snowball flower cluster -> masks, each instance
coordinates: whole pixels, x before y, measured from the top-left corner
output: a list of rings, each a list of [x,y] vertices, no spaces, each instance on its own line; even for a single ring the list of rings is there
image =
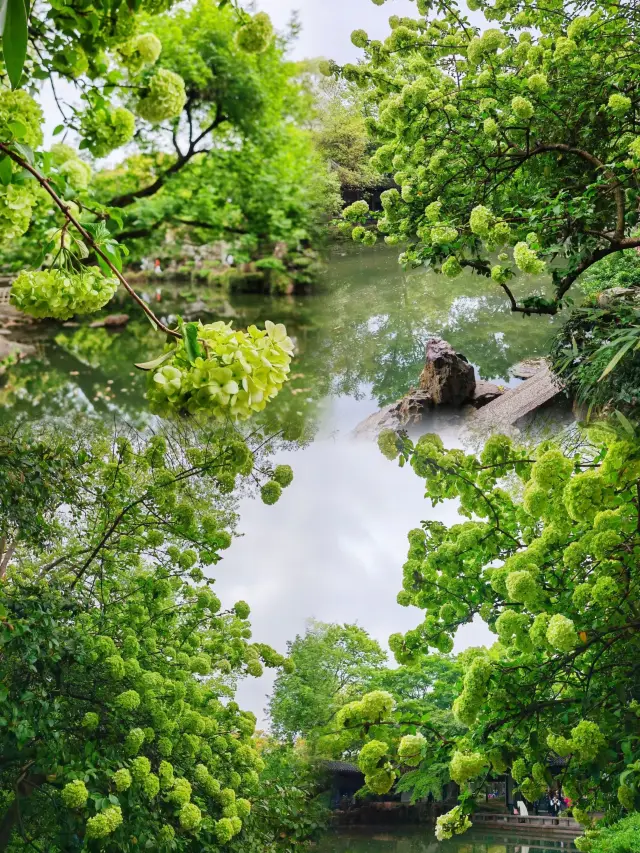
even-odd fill
[[[547,629],[546,636],[549,643],[554,649],[563,652],[569,652],[577,645],[578,639],[576,628],[572,620],[561,614],[554,614],[550,619]]]
[[[442,263],[442,272],[446,277],[454,278],[458,276],[463,272],[463,268],[458,260],[455,256],[450,256]]]
[[[532,103],[527,99],[521,96],[516,96],[512,99],[511,106],[514,115],[518,118],[527,121],[533,117],[535,111]]]
[[[621,118],[624,117],[631,107],[632,103],[631,99],[628,97],[619,93],[614,93],[609,97],[607,106],[614,116]]]
[[[87,820],[86,831],[86,839],[90,840],[95,839],[102,839],[113,833],[123,822],[122,812],[120,806],[111,806]]]
[[[533,73],[527,80],[528,88],[537,95],[543,95],[549,90],[549,84],[546,75],[539,73]]]
[[[264,12],[260,12],[254,16],[241,27],[236,36],[236,42],[239,48],[248,53],[262,53],[267,49],[273,38],[273,29],[271,21],[268,15]]]
[[[15,129],[11,125],[17,121],[25,129],[19,140],[34,148],[40,147],[43,137],[41,128],[44,120],[42,110],[35,100],[22,89],[11,90],[3,89],[0,93],[0,142],[11,142],[15,137]]]
[[[75,780],[66,784],[62,790],[61,795],[62,800],[65,806],[70,809],[82,809],[86,805],[89,794],[84,782],[81,780]]]
[[[98,109],[88,110],[82,114],[80,121],[80,130],[90,152],[97,157],[104,157],[114,150],[128,143],[133,137],[135,129],[135,117],[129,110],[123,107],[113,107],[105,106]]]
[[[294,346],[282,324],[276,325],[267,320],[264,331],[252,325],[246,332],[232,329],[230,325],[220,321],[212,324],[198,325],[198,338],[204,342],[207,355],[199,356],[192,365],[186,354],[183,342],[179,342],[171,358],[166,364],[151,372],[148,396],[153,410],[160,413],[178,411],[196,415],[201,412],[218,418],[247,419],[253,412],[262,411],[269,400],[275,397],[287,379]]]
[[[515,245],[513,253],[516,266],[523,272],[527,274],[538,275],[542,274],[545,270],[546,266],[543,260],[539,259],[535,251],[529,247],[526,242],[520,242]]]
[[[147,94],[139,100],[136,106],[136,111],[139,116],[148,121],[155,124],[174,118],[180,115],[186,101],[186,94],[184,80],[177,74],[167,69],[160,68],[154,73],[149,82]]]
[[[419,733],[415,735],[407,735],[403,736],[398,745],[398,757],[406,765],[415,767],[419,764],[423,756],[427,742],[424,736]]]
[[[36,202],[36,190],[31,184],[21,185],[12,183],[7,186],[0,185],[0,238],[6,241],[15,240],[26,232],[31,222],[32,210]]]
[[[491,228],[494,222],[494,217],[491,211],[483,205],[477,205],[471,212],[469,222],[471,232],[481,237],[488,237]]]
[[[87,314],[97,311],[109,302],[117,289],[118,281],[115,277],[106,277],[98,267],[85,267],[80,273],[71,273],[61,269],[53,269],[34,271],[23,270],[14,281],[11,289],[10,300],[15,307],[37,318],[49,317],[61,320],[66,320],[77,314]]]
[[[468,816],[463,813],[461,806],[456,806],[449,812],[437,818],[435,832],[436,838],[440,841],[452,838],[454,834],[461,834],[470,828],[472,824]]]
[[[146,66],[155,64],[159,57],[162,50],[162,44],[155,34],[151,33],[144,33],[135,36],[117,48],[121,59],[122,64],[132,73],[136,74]]]
[[[451,778],[456,782],[461,785],[480,774],[487,764],[485,756],[480,753],[466,753],[456,750],[453,754],[450,763],[450,768]]]

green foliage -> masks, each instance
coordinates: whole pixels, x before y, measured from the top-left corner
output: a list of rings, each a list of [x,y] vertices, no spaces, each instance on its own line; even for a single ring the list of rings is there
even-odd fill
[[[521,0],[479,0],[472,6],[494,24],[481,30],[470,22],[461,3],[418,3],[416,18],[390,18],[391,32],[384,41],[371,40],[363,30],[355,30],[351,40],[365,52],[360,63],[323,69],[359,87],[369,110],[367,125],[375,151],[371,162],[381,175],[392,172],[397,187],[381,194],[383,213],[378,226],[390,245],[404,244],[400,262],[406,266],[428,265],[438,272],[446,260],[448,272],[454,272],[454,260],[493,280],[505,293],[513,311],[555,314],[578,276],[604,256],[640,245],[637,233],[637,170],[640,148],[636,135],[636,104],[629,95],[637,84],[638,70],[628,62],[638,17],[630,5],[620,11],[600,2],[591,7],[532,8]],[[540,275],[547,270],[552,280],[551,294],[540,293],[536,285],[527,285],[530,294],[518,299],[508,282],[512,276]],[[491,261],[496,249],[506,256],[498,268]],[[441,205],[436,220],[426,214],[435,202]]]
[[[277,677],[269,703],[269,710],[273,731],[278,737],[291,742],[299,736],[306,739],[323,754],[324,748],[331,748],[331,736],[324,743],[323,736],[336,728],[334,718],[339,709],[364,692],[363,687],[382,666],[386,657],[378,643],[370,638],[364,630],[355,625],[339,625],[311,622],[304,636],[299,636],[288,645],[288,656],[296,667],[292,673],[281,672]]]
[[[240,710],[233,700],[235,678],[253,671],[255,662],[281,668],[286,660],[266,645],[251,642],[245,602],[223,611],[209,573],[231,541],[234,499],[217,489],[222,474],[259,479],[261,462],[250,473],[245,460],[253,455],[240,434],[226,427],[197,436],[168,433],[144,441],[134,436],[68,440],[60,453],[54,439],[8,443],[0,458],[0,470],[8,509],[2,533],[0,622],[3,650],[0,715],[13,723],[0,729],[3,832],[17,842],[26,835],[49,850],[86,849],[92,839],[101,840],[106,850],[124,850],[133,835],[141,847],[162,837],[178,846],[159,849],[218,850],[219,836],[237,837],[258,793],[258,773],[263,765],[254,739],[255,717]],[[20,798],[20,820],[12,804],[14,794]],[[31,467],[27,490],[22,477]]]
[[[614,300],[608,307],[598,307],[594,296],[585,306],[573,311],[554,341],[551,353],[554,370],[565,384],[571,396],[591,413],[606,410],[617,410],[634,421],[638,420],[638,402],[640,398],[640,360],[637,355],[640,344],[640,310],[634,300]]]
[[[327,827],[330,815],[325,797],[322,793],[322,775],[306,757],[290,745],[283,745],[271,739],[261,742],[260,754],[265,766],[260,776],[260,796],[253,802],[248,817],[242,818],[244,827],[243,834],[232,841],[228,849],[234,853],[295,853],[311,841],[316,840]],[[243,801],[237,800],[236,807]]]
[[[596,810],[619,814],[620,799],[628,806],[636,802],[640,754],[633,734],[637,725],[638,684],[634,666],[638,651],[634,600],[639,579],[634,555],[639,547],[637,489],[640,478],[640,448],[636,440],[600,430],[598,446],[583,442],[571,455],[547,441],[531,454],[500,435],[488,440],[480,457],[457,450],[447,451],[438,436],[425,435],[415,443],[405,436],[396,436],[402,464],[409,464],[426,484],[426,494],[434,505],[445,499],[458,499],[462,521],[449,527],[432,521],[409,533],[409,558],[405,566],[403,597],[426,613],[419,628],[389,639],[399,663],[419,662],[430,649],[449,644],[458,627],[479,615],[500,640],[490,649],[470,649],[461,656],[463,688],[452,709],[468,730],[452,737],[451,776],[462,784],[481,784],[490,766],[501,772],[508,766],[526,797],[538,796],[547,784],[544,771],[550,751],[571,757],[558,780],[580,814]],[[442,833],[463,814],[456,811],[438,822]],[[430,740],[433,732],[417,723],[416,730]]]
[[[640,841],[640,814],[634,812],[616,823],[603,829],[587,830],[585,836],[576,840],[576,846],[581,853],[631,853],[638,848]]]

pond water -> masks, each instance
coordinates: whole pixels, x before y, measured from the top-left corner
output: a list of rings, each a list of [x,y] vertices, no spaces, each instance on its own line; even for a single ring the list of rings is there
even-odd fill
[[[449,840],[438,842],[431,827],[427,826],[409,830],[378,830],[346,831],[339,834],[326,836],[318,846],[318,853],[561,853],[575,853],[576,849],[571,841],[520,836],[509,833],[480,833],[473,830]]]
[[[357,622],[383,643],[395,631],[406,631],[422,620],[420,611],[395,604],[407,548],[406,533],[427,517],[451,522],[456,509],[445,503],[433,510],[424,499],[422,482],[409,470],[401,470],[381,456],[373,440],[354,440],[352,431],[366,416],[403,395],[419,376],[423,363],[424,342],[430,335],[442,336],[470,359],[480,377],[510,384],[509,367],[523,358],[544,354],[558,320],[546,317],[525,318],[511,313],[497,285],[469,273],[452,280],[421,271],[405,275],[398,265],[396,253],[383,247],[377,250],[338,248],[330,256],[327,277],[316,294],[286,299],[247,295],[226,300],[213,293],[162,281],[163,301],[157,306],[160,314],[187,313],[196,299],[206,302],[208,313],[199,304],[197,312],[204,320],[223,316],[241,327],[267,318],[286,324],[298,347],[291,381],[271,406],[279,421],[302,416],[315,425],[315,439],[297,451],[286,453],[296,479],[274,508],[255,500],[242,500],[239,537],[216,569],[217,589],[224,601],[246,600],[251,604],[254,637],[285,652],[286,642],[303,630],[306,617],[342,622]],[[133,363],[151,359],[160,352],[161,342],[146,320],[133,313],[126,332],[83,326],[37,326],[31,336],[37,354],[7,370],[0,380],[0,416],[4,418],[67,419],[79,412],[110,423],[121,420],[142,428],[149,419],[144,400],[144,375],[134,370]],[[270,684],[268,676],[241,684],[238,701],[260,715]],[[461,416],[453,412],[435,416],[431,427],[449,443],[457,442]],[[493,640],[485,626],[473,623],[459,630],[456,649]]]

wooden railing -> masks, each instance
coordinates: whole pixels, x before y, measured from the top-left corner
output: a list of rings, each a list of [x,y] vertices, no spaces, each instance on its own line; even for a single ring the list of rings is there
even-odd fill
[[[583,831],[579,824],[571,817],[547,815],[531,815],[525,816],[508,814],[475,812],[472,816],[473,825],[482,825],[497,829],[529,828],[533,831],[551,832],[557,834],[576,836],[581,835]]]

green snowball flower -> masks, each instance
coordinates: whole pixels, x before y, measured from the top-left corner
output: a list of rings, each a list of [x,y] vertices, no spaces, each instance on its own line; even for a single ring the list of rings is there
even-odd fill
[[[82,722],[83,727],[90,731],[97,729],[99,722],[99,717],[97,713],[91,712],[87,712],[84,716]]]
[[[132,783],[132,778],[130,772],[125,767],[115,772],[113,779],[117,792],[123,792],[129,789]]]
[[[226,818],[222,818],[216,822],[214,830],[216,838],[220,844],[226,844],[234,835],[234,829],[230,819]]]
[[[546,635],[548,641],[553,648],[563,652],[568,652],[576,647],[578,640],[578,636],[573,621],[561,614],[554,614],[550,619]]]
[[[168,69],[160,68],[154,73],[149,82],[146,95],[137,102],[136,111],[140,117],[154,124],[170,119],[178,117],[181,113],[187,97],[183,78]]]
[[[449,278],[454,278],[462,274],[463,268],[458,259],[454,256],[450,256],[442,263],[442,273]]]
[[[89,794],[84,782],[81,780],[75,780],[66,784],[62,790],[61,795],[62,800],[67,808],[76,810],[84,808],[87,802]]]
[[[135,710],[140,706],[140,695],[134,690],[128,690],[118,695],[115,700],[116,706],[121,710],[128,712]]]
[[[19,141],[35,149],[40,147],[43,140],[42,127],[44,120],[42,110],[35,100],[23,89],[10,90],[7,88],[0,91],[0,142],[13,142],[16,138],[16,127],[11,125],[16,122],[24,129],[19,136]]]
[[[80,118],[80,131],[86,143],[88,149],[95,157],[104,157],[114,150],[128,143],[133,139],[135,128],[135,116],[127,108],[104,106],[98,109],[92,109],[82,114]]]
[[[268,48],[273,38],[273,29],[271,21],[268,15],[264,12],[260,12],[252,17],[248,22],[243,25],[237,33],[236,38],[236,43],[240,49],[248,53],[262,53]]]
[[[487,765],[487,761],[484,755],[480,753],[466,753],[456,750],[453,754],[450,763],[450,768],[451,778],[461,786],[471,779],[480,775]]]
[[[615,93],[610,95],[607,106],[614,116],[621,118],[627,114],[631,108],[632,102],[630,98],[619,93]]]
[[[546,267],[545,262],[539,259],[535,251],[529,247],[526,242],[520,242],[515,245],[513,253],[516,266],[523,272],[527,274],[540,275],[545,271]]]
[[[122,824],[123,820],[122,812],[120,806],[110,806],[87,821],[85,837],[88,840],[98,840],[106,837],[111,834]]]
[[[263,502],[268,505],[273,505],[278,501],[282,493],[282,486],[276,480],[272,480],[261,486],[261,497]]]
[[[200,809],[193,803],[186,803],[181,807],[178,818],[179,817],[180,826],[185,830],[190,832],[194,832],[198,830],[202,821],[202,814]]]
[[[22,271],[13,282],[10,297],[11,304],[20,310],[36,318],[51,318],[66,320],[76,315],[92,313],[100,309],[110,301],[118,286],[118,280],[114,278],[106,278],[98,267],[87,267],[80,273],[71,273],[58,269],[35,271]],[[124,677],[124,664],[120,667],[121,656],[113,655],[111,663],[105,662],[111,673],[111,677],[118,679]]]
[[[144,732],[141,728],[133,728],[125,738],[124,747],[126,753],[133,756],[138,753],[145,739]]]
[[[532,118],[535,112],[533,104],[527,99],[521,96],[516,96],[512,99],[511,106],[512,110],[515,116],[522,120],[527,121]]]

